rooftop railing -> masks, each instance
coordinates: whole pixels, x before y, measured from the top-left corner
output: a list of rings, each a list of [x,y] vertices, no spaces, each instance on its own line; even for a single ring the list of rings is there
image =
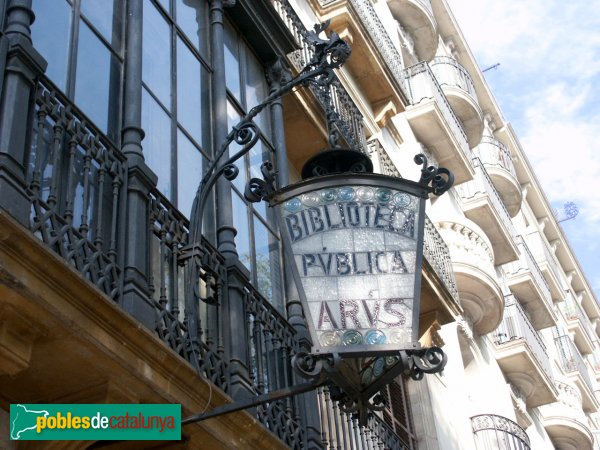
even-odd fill
[[[524,340],[536,360],[546,375],[552,380],[552,376],[549,358],[546,347],[540,335],[534,328],[529,319],[515,297],[512,294],[505,296],[505,306],[503,319],[501,323],[494,333],[494,338],[496,345],[501,345],[518,340]]]
[[[470,149],[464,129],[449,103],[430,67],[425,61],[409,67],[404,70],[405,77],[406,91],[410,105],[418,104],[425,99],[431,99],[435,100],[442,113],[459,144],[460,149],[467,160],[471,159]]]

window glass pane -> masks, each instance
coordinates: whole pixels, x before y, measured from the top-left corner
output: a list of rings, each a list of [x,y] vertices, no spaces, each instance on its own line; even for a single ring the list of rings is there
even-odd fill
[[[204,0],[177,0],[176,6],[177,8],[177,23],[192,43],[202,54],[206,56],[208,52],[207,39],[208,35],[207,24],[207,2]]]
[[[283,309],[281,290],[281,273],[279,247],[279,243],[275,237],[255,215],[254,218],[255,245],[256,259],[256,265],[255,269],[258,289],[267,299],[279,309]]]
[[[188,217],[190,216],[191,208],[202,174],[202,155],[197,147],[186,137],[184,133],[178,130],[178,151],[177,155],[178,175],[178,209]]]
[[[158,175],[158,188],[167,198],[171,199],[171,191],[170,187],[171,177],[171,122],[169,117],[165,112],[149,94],[144,88],[142,102],[142,127],[145,132],[145,137],[143,141],[143,152],[147,165]]]
[[[237,33],[229,26],[225,26],[225,58],[226,80],[226,86],[237,99],[241,102],[240,75],[240,68],[239,55],[237,41]]]
[[[180,123],[197,142],[202,143],[202,111],[208,112],[208,92],[202,90],[202,86],[208,84],[202,80],[207,78],[207,73],[202,73],[203,69],[201,68],[200,63],[182,40],[177,38],[177,118]]]
[[[81,10],[84,15],[113,47],[118,50],[120,47],[119,42],[121,23],[121,16],[119,8],[123,4],[118,2],[116,14],[113,15],[113,0],[82,0],[81,6]]]
[[[232,199],[234,219],[234,226],[237,230],[237,234],[235,240],[238,254],[241,262],[249,269],[251,269],[250,237],[249,232],[248,211],[245,202],[234,192],[232,195]]]
[[[71,16],[71,8],[65,1],[53,2],[46,0],[33,0],[33,11],[35,12],[36,18],[31,28],[32,32],[32,40],[35,47],[48,62],[48,66],[46,74],[59,88],[65,91],[66,87],[67,70]]]
[[[118,61],[86,24],[80,21],[75,92],[75,101],[97,126],[106,132],[108,130],[109,94],[111,87],[116,90],[115,94],[118,95],[118,76],[111,81],[111,63],[117,67],[120,65]]]
[[[170,93],[171,89],[171,84],[170,80],[171,74],[170,30],[168,25],[156,8],[148,0],[144,4],[143,37],[143,80],[166,108],[171,109]]]
[[[268,88],[265,77],[265,72],[263,67],[255,56],[249,51],[247,51],[246,64],[246,76],[245,80],[246,98],[246,106],[248,111],[253,107],[262,102],[268,95]],[[266,108],[254,119],[256,123],[265,135],[270,136],[270,130],[268,116],[270,108]]]
[[[246,173],[245,162],[245,157],[241,157],[243,158],[238,159],[235,163],[239,170],[239,174],[233,181],[233,183],[242,194],[243,194],[247,178]],[[228,133],[232,128],[233,126],[237,125],[240,119],[240,115],[229,101],[227,106],[228,122]],[[231,156],[238,152],[243,147],[233,142],[229,147],[229,155]]]

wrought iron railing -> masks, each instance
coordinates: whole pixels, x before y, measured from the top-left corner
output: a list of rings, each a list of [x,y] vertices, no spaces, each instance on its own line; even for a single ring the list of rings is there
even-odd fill
[[[566,373],[570,373],[577,372],[592,393],[594,392],[594,386],[588,371],[588,367],[579,351],[567,335],[563,335],[555,338],[555,342],[558,352],[561,366]]]
[[[528,271],[542,294],[542,296],[548,305],[553,305],[550,289],[538,265],[521,235],[516,235],[516,241],[520,254],[520,259],[503,265],[503,271],[509,275],[516,275]]]
[[[597,340],[596,334],[594,329],[587,315],[577,300],[573,298],[570,292],[565,298],[563,304],[562,302],[561,307],[568,321],[569,320],[577,320],[581,325],[591,342]]]
[[[504,144],[493,138],[488,136],[484,136],[478,146],[474,149],[474,153],[478,156],[485,166],[490,166],[499,167],[507,171],[516,179],[517,177],[512,157],[509,149]]]
[[[336,401],[332,400],[327,389],[322,387],[319,391],[319,410],[322,426],[322,441],[324,449],[349,450],[409,450],[410,448],[382,419],[375,415],[371,415],[366,426],[360,426],[357,417],[350,413],[344,413]]]
[[[449,251],[448,247],[444,240],[435,227],[427,215],[425,219],[424,244],[424,257],[432,267],[440,278],[456,303],[459,304],[459,296]],[[390,176],[402,177],[400,173],[387,153],[379,141],[375,139],[368,142],[369,151],[371,155],[375,155],[378,159],[381,173]]]
[[[125,198],[127,191],[127,164],[125,158],[50,81],[42,79],[37,88],[36,103],[36,119],[28,168],[29,191],[31,200],[31,231],[109,297],[119,303],[123,295],[124,244],[127,240]],[[179,255],[188,240],[188,220],[156,190],[152,190],[147,199],[149,235],[148,250],[149,302],[155,309],[154,330],[162,341],[196,368],[201,375],[226,392],[231,390],[227,348],[223,335],[226,328],[232,326],[220,311],[228,276],[222,256],[205,241],[197,248],[194,257],[183,263]],[[245,278],[243,288],[243,300],[246,322],[235,325],[245,337],[251,390],[258,394],[294,384],[289,363],[285,364],[298,348],[293,328],[277,310]],[[299,424],[300,414],[291,399],[271,403],[256,410],[257,418],[291,448],[301,448],[304,428]],[[185,264],[199,264],[201,282],[213,299],[212,304],[202,304],[199,314],[193,318],[194,329],[190,328],[190,312],[185,309],[182,290]]]
[[[517,234],[509,214],[483,164],[478,158],[473,158],[473,166],[475,169],[476,175],[474,179],[456,186],[457,191],[463,199],[470,199],[480,195],[487,195],[490,201],[500,218],[502,226],[506,228],[513,241]]]
[[[565,277],[565,273],[557,259],[553,250],[551,250],[546,238],[541,232],[535,232],[527,235],[527,240],[531,248],[533,249],[532,254],[536,256],[536,261],[545,261],[548,265],[550,269],[563,288],[567,288]]]
[[[513,295],[507,295],[505,298],[505,305],[503,319],[500,325],[494,332],[494,340],[497,347],[507,343],[522,340],[526,343],[536,361],[549,379],[553,379],[551,370],[550,361],[546,347],[540,335],[534,328],[521,306]]]
[[[354,102],[338,78],[334,76],[330,86],[329,95],[311,84],[311,89],[323,108],[328,110],[329,97],[333,103],[334,123],[339,133],[350,147],[366,152],[366,140],[364,131],[362,115]],[[308,39],[308,31],[297,14],[287,0],[271,0],[272,5],[292,34],[300,49],[287,56],[296,70],[300,71],[313,56],[314,50]]]
[[[39,85],[36,97],[36,117],[33,127],[32,147],[28,162],[27,171],[31,202],[31,229],[33,233],[108,296],[116,301],[121,298],[123,258],[118,237],[119,229],[119,220],[123,212],[127,180],[125,157],[102,134],[71,106],[69,102],[47,83]]]
[[[465,68],[460,64],[454,58],[445,56],[437,56],[430,62],[430,66],[440,85],[446,85],[460,88],[471,96],[476,103],[477,101],[477,96],[472,78]]]
[[[442,113],[459,144],[461,150],[467,160],[471,160],[471,154],[465,131],[461,123],[454,112],[443,91],[427,62],[421,62],[404,70],[405,75],[406,91],[410,105],[415,105],[426,99],[431,99],[435,100]]]
[[[475,435],[476,446],[478,450],[530,450],[530,442],[527,433],[515,422],[505,417],[491,414],[473,416],[471,419],[472,428]]]
[[[427,216],[425,219],[424,244],[424,251],[423,255],[438,275],[448,290],[457,305],[461,304],[460,303],[459,295],[451,260],[449,248],[431,220]]]
[[[359,15],[371,38],[374,42],[376,48],[380,53],[391,73],[399,89],[404,93],[405,87],[405,75],[402,69],[404,65],[402,57],[385,28],[379,16],[370,0],[350,0],[350,2]],[[423,7],[431,11],[431,3],[427,0],[417,0]]]

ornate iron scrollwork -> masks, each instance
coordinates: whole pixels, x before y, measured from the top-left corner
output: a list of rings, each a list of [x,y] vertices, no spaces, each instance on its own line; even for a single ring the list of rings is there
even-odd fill
[[[420,179],[418,183],[428,188],[430,192],[437,196],[441,195],[451,188],[454,182],[454,175],[447,168],[438,168],[432,165],[428,165],[428,158],[423,154],[422,153],[415,155],[414,160],[415,163],[422,166]]]
[[[426,349],[410,350],[407,351],[408,357],[408,365],[407,369],[411,378],[414,380],[421,380],[426,373],[429,374],[438,373],[443,370],[447,362],[447,356],[440,347],[431,347]]]

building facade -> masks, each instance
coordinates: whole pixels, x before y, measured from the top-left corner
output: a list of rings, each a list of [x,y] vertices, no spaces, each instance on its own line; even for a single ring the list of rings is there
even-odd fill
[[[301,383],[289,359],[308,345],[302,308],[291,299],[280,237],[271,208],[243,197],[247,180],[261,176],[261,164],[268,160],[276,166],[278,187],[299,181],[303,162],[327,146],[327,120],[345,145],[369,155],[377,172],[417,180],[420,171],[411,159],[418,153],[455,173],[455,186],[445,195],[427,202],[419,337],[423,346],[440,345],[449,357],[444,372],[417,381],[401,376],[385,388],[386,408],[361,425],[324,389],[186,426],[180,443],[101,444],[108,447],[360,449],[600,449],[597,388],[600,375],[600,307],[552,211],[512,127],[503,116],[445,0],[0,0],[0,441],[5,449],[28,448],[27,443],[8,440],[8,410],[11,403],[179,403],[184,416]],[[335,76],[327,93],[313,86],[293,90],[256,116],[257,144],[235,164],[240,172],[235,180],[219,179],[206,205],[201,245],[190,249],[190,218],[199,181],[233,126],[256,105],[302,69],[312,55],[309,31],[324,21],[353,47],[351,57]],[[199,269],[195,296],[188,295],[190,266]],[[70,442],[70,448],[95,448],[92,442]],[[65,443],[46,442],[44,447],[63,448]],[[244,144],[232,144],[230,155]]]

